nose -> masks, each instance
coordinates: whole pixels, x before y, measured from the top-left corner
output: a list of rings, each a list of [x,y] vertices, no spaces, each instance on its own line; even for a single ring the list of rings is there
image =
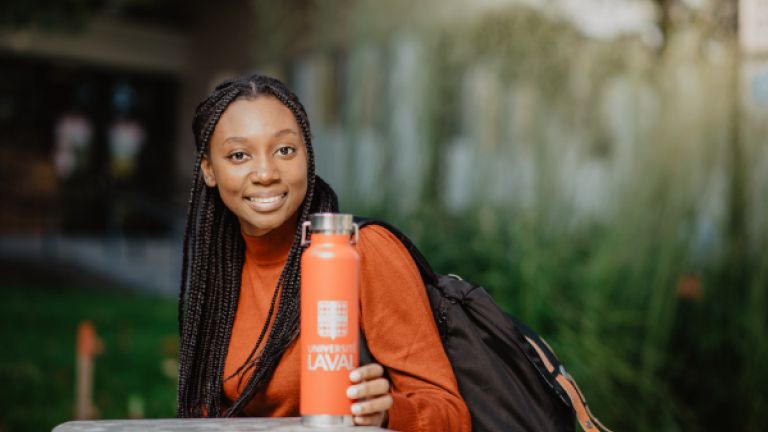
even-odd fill
[[[270,157],[256,157],[253,161],[249,175],[251,182],[268,185],[280,179],[278,167]]]

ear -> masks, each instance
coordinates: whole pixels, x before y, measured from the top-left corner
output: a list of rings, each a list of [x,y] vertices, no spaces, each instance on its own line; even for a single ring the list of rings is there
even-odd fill
[[[200,165],[204,178],[205,182],[208,187],[216,187],[216,182],[214,172],[207,156],[204,156],[201,160]]]

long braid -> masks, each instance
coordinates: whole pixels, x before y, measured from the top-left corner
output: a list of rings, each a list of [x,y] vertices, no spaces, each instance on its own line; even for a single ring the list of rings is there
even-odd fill
[[[187,225],[185,231],[183,243],[183,253],[181,279],[181,284],[179,296],[178,314],[179,336],[181,340],[189,340],[189,326],[185,325],[185,322],[192,319],[192,315],[185,312],[185,305],[189,303],[186,298],[187,291],[186,287],[190,278],[189,260],[190,238],[190,226],[195,224],[196,216],[195,211],[200,194],[195,193],[195,190],[200,190],[199,184],[203,180],[198,176],[200,161],[200,156],[198,156],[195,167],[194,179],[195,183],[190,194],[189,205],[187,212]],[[185,393],[187,382],[182,383],[180,380],[178,391],[177,400],[177,412],[181,412],[181,395]],[[180,347],[180,357],[189,358],[182,350],[188,349],[189,343],[185,346]],[[179,375],[188,375],[187,371],[183,371],[181,367],[187,367],[188,363],[182,366],[180,363],[180,371]]]
[[[205,336],[210,336],[210,342],[204,342],[203,346],[217,345],[217,337],[220,333],[221,326],[215,324],[222,313],[223,294],[222,292],[224,288],[223,281],[225,269],[214,266],[211,277],[213,281],[210,298],[211,309],[210,314],[205,321],[206,325],[204,332]],[[227,226],[224,220],[227,214],[218,210],[215,215],[216,221],[213,225],[217,227],[215,247],[211,250],[211,258],[213,262],[223,262],[224,256],[222,249],[225,236],[225,230]],[[214,382],[216,377],[215,368],[213,368],[214,374],[206,376],[205,387],[205,404],[208,408],[209,412],[217,412],[218,408],[219,398],[215,397],[216,382]],[[216,364],[217,360],[217,351],[213,349],[208,350],[206,360],[207,364]]]
[[[214,198],[210,192],[206,191],[204,206],[201,213],[201,230],[196,247],[197,249],[193,263],[193,282],[197,283],[200,288],[193,304],[194,308],[193,312],[196,318],[195,324],[192,328],[192,337],[191,342],[195,345],[191,345],[193,364],[197,366],[192,384],[193,394],[197,396],[193,401],[195,412],[202,409],[203,397],[201,389],[206,376],[200,373],[200,366],[206,350],[208,339],[207,334],[209,312],[206,306],[211,303],[207,301],[211,287],[209,282],[210,273],[203,273],[203,263],[210,262],[210,245],[212,237],[211,233],[213,221],[214,208],[213,204]]]
[[[300,243],[300,226],[313,211],[338,211],[337,198],[330,186],[314,175],[315,163],[309,124],[304,108],[298,100],[280,81],[263,76],[256,75],[243,79],[226,81],[219,85],[207,99],[198,105],[193,123],[197,149],[193,182],[187,213],[179,303],[180,359],[177,416],[184,417],[238,415],[255,394],[268,382],[286,349],[295,341],[299,332],[300,261],[302,250]],[[221,116],[232,101],[239,98],[251,99],[263,95],[274,96],[292,112],[301,130],[307,152],[307,193],[300,209],[298,224],[288,258],[279,278],[264,327],[246,362],[237,369],[241,377],[252,371],[243,392],[226,412],[222,412],[222,387],[224,378],[223,370],[240,290],[245,248],[237,219],[224,205],[216,190],[208,187],[202,179],[200,164],[209,150],[210,139]],[[267,329],[274,316],[274,321],[267,336]],[[263,342],[260,354],[255,355]]]
[[[180,360],[180,377],[190,377],[189,381],[180,379],[179,388],[180,395],[190,392],[189,388],[194,388],[196,377],[191,370],[196,354],[198,324],[202,314],[200,298],[204,290],[202,285],[200,272],[201,268],[199,264],[201,257],[196,251],[200,249],[200,244],[204,238],[196,229],[194,233],[190,233],[191,251],[190,287],[199,287],[199,289],[191,289],[186,299],[185,314],[182,321],[184,324],[181,335]],[[199,403],[194,403],[179,407],[188,415],[198,415]],[[203,189],[199,205],[204,209],[208,201],[207,191]],[[203,209],[196,209],[192,214],[196,222],[200,220]],[[187,412],[191,408],[194,412]],[[182,400],[181,396],[179,400],[180,405]]]
[[[183,315],[179,317],[181,342],[177,415],[186,417],[202,415],[202,397],[200,386],[206,379],[205,366],[201,358],[202,352],[207,351],[206,329],[200,327],[210,327],[206,300],[208,290],[212,285],[210,277],[216,266],[210,264],[209,253],[212,246],[212,231],[216,209],[223,207],[217,192],[206,187],[201,175],[200,164],[206,153],[207,146],[216,124],[228,104],[238,95],[231,88],[229,92],[220,91],[215,93],[213,97],[199,106],[197,115],[193,123],[198,151],[198,155],[194,169],[194,174],[187,225],[185,232],[185,247],[179,310]],[[204,340],[198,340],[202,332]]]
[[[229,279],[225,281],[224,289],[225,289],[222,308],[226,314],[225,323],[233,323],[238,302],[242,275],[241,268],[244,260],[245,248],[244,240],[239,236],[224,236],[225,243],[224,247],[228,250],[230,255],[233,259],[227,262],[227,272]],[[231,325],[222,325],[217,328],[217,334],[214,340],[215,346],[213,351],[218,353],[227,352],[232,329]],[[223,382],[222,378],[225,359],[225,356],[218,356],[214,365],[213,373],[215,374],[213,382],[218,385]],[[238,221],[233,217],[230,214],[227,221],[228,226],[227,231],[234,229],[238,229]],[[212,412],[220,412],[221,408],[221,398],[215,398]],[[216,391],[215,387],[212,391]]]

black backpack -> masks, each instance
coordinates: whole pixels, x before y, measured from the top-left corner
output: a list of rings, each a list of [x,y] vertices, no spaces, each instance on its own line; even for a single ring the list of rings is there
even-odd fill
[[[520,321],[501,310],[484,288],[463,280],[456,275],[442,275],[434,272],[424,257],[407,237],[391,225],[380,221],[363,218],[354,218],[360,229],[368,225],[380,225],[394,234],[410,253],[422,276],[444,348],[453,368],[461,394],[471,413],[473,431],[575,431],[574,416],[585,432],[609,431],[592,415],[582,394],[547,343]],[[371,356],[361,332],[361,365],[376,360]]]

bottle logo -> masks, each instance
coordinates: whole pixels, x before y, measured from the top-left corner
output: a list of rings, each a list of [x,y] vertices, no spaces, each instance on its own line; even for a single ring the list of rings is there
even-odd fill
[[[335,301],[326,300],[318,302],[318,323],[317,327],[319,336],[329,338],[333,340],[339,337],[345,337],[348,333],[348,305],[347,301]]]

